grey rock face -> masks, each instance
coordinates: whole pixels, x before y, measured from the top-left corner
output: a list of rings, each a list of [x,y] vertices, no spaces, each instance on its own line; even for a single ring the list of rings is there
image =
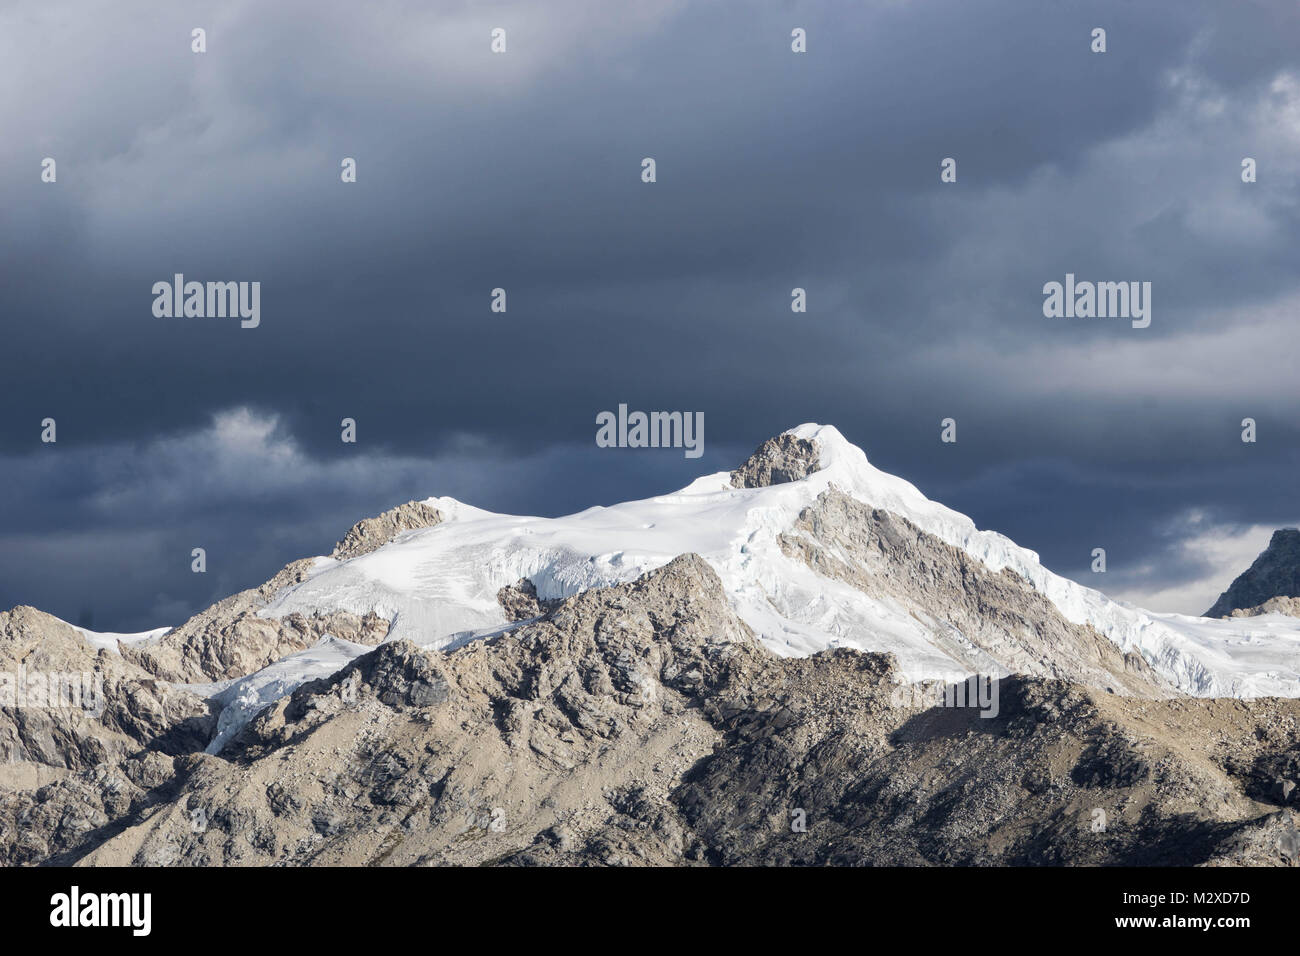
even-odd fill
[[[756,488],[801,480],[819,469],[819,452],[816,442],[786,434],[781,434],[762,443],[745,463],[731,473],[731,485],[740,488]]]
[[[1268,546],[1256,559],[1249,569],[1236,578],[1204,616],[1210,617],[1229,617],[1238,609],[1257,609],[1273,598],[1300,598],[1300,529],[1286,528],[1274,532]]]
[[[32,608],[22,606],[0,614],[0,784],[23,775],[24,765],[79,771],[145,748],[179,754],[205,745],[216,721],[206,701],[184,689],[168,685],[110,651],[93,649],[77,631],[58,619]],[[35,779],[49,779],[49,774],[36,774]]]
[[[352,558],[371,552],[388,543],[403,531],[422,529],[442,522],[442,515],[434,508],[419,501],[412,501],[373,517],[358,522],[336,546],[331,556],[341,560]]]
[[[996,674],[1015,673],[1066,679],[1124,694],[1152,697],[1168,696],[1173,692],[1139,655],[1123,653],[1114,643],[1090,627],[1073,624],[1046,597],[1009,569],[995,574],[975,558],[924,532],[899,515],[866,506],[833,487],[802,513],[793,528],[779,540],[784,551],[828,578],[848,583],[874,598],[898,602],[932,630],[932,641],[972,673]]]

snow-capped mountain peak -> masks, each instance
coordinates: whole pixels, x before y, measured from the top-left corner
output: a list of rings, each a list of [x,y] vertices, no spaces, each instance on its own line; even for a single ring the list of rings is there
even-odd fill
[[[770,650],[781,655],[805,655],[831,646],[893,652],[909,679],[956,679],[970,672],[971,656],[952,651],[970,636],[954,633],[955,645],[936,640],[936,634],[952,631],[951,623],[925,619],[923,594],[913,602],[829,576],[789,553],[799,516],[832,491],[905,520],[921,532],[973,558],[992,574],[1008,568],[1044,597],[1072,624],[1096,629],[1121,651],[1139,654],[1170,687],[1196,696],[1300,695],[1300,620],[1278,617],[1225,622],[1149,612],[1117,602],[1043,567],[1036,553],[995,532],[978,530],[970,518],[929,499],[909,482],[878,469],[833,426],[808,423],[783,433],[814,446],[816,459],[806,477],[758,487],[737,487],[727,471],[703,476],[676,492],[554,518],[494,514],[443,496],[423,501],[443,516],[438,525],[401,534],[377,550],[349,560],[319,559],[307,580],[285,590],[260,613],[269,617],[325,611],[372,612],[391,621],[389,639],[406,638],[426,647],[443,647],[510,624],[497,595],[525,578],[543,600],[565,598],[590,588],[626,583],[688,551],[699,554],[719,573],[735,610]],[[982,648],[1005,669],[1017,669],[994,649]]]

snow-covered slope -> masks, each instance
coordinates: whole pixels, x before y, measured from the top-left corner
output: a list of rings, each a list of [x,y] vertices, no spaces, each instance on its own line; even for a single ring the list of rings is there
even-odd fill
[[[220,708],[216,734],[206,749],[208,753],[218,753],[229,739],[253,717],[271,703],[292,692],[304,683],[329,676],[357,657],[374,648],[332,637],[326,637],[310,648],[288,656],[245,678],[203,688],[189,684],[189,689],[199,692],[207,690]]]
[[[82,635],[93,648],[108,650],[114,653],[119,653],[120,645],[128,645],[142,643],[164,635],[171,629],[167,626],[136,633],[96,632],[79,626],[67,624]]]
[[[493,514],[444,497],[427,499],[445,518],[438,526],[406,533],[372,553],[349,560],[318,559],[311,578],[281,593],[262,613],[271,616],[327,610],[373,611],[394,621],[389,639],[405,638],[423,646],[442,647],[502,628],[508,622],[495,596],[500,588],[530,578],[542,598],[566,597],[591,587],[627,582],[685,552],[700,553],[717,571],[737,612],[777,655],[800,655],[839,645],[895,653],[907,677],[958,679],[967,672],[931,642],[932,633],[904,609],[814,572],[807,564],[785,556],[776,539],[832,484],[864,504],[896,513],[950,545],[963,549],[993,570],[1012,569],[1053,602],[1071,622],[1091,625],[1126,651],[1136,651],[1183,692],[1201,696],[1300,696],[1300,620],[1279,616],[1217,620],[1151,613],[1110,599],[1043,568],[1036,554],[995,533],[978,530],[969,518],[926,498],[911,484],[876,468],[833,427],[808,424],[792,430],[793,435],[818,442],[821,469],[799,481],[752,489],[733,488],[726,472],[703,476],[676,493],[552,519]],[[332,659],[349,649],[334,646],[325,658]]]

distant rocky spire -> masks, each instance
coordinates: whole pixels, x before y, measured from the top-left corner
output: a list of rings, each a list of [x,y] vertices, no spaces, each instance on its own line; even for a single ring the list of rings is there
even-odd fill
[[[1206,613],[1206,617],[1230,617],[1234,611],[1255,608],[1274,598],[1300,598],[1300,530],[1285,527],[1274,532],[1268,546],[1256,559],[1249,569],[1236,578],[1229,587]]]

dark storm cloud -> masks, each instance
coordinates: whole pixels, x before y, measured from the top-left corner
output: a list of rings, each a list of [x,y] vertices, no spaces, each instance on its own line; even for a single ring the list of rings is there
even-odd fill
[[[1080,568],[1096,537],[1147,567],[1176,515],[1196,508],[1232,527],[1294,520],[1289,484],[1300,440],[1294,326],[1300,137],[1300,16],[1292,3],[605,4],[564,1],[542,4],[377,3],[361,8],[300,3],[96,7],[74,3],[2,13],[0,73],[17,95],[0,106],[6,369],[0,439],[13,489],[0,514],[6,547],[0,601],[56,604],[59,569],[79,564],[57,541],[78,540],[86,570],[63,600],[181,607],[259,580],[289,558],[326,548],[352,520],[410,497],[450,493],[490,508],[552,513],[669,488],[801,420],[832,421],[882,466],[1034,549],[1061,571]],[[183,535],[156,542],[161,513],[138,491],[96,511],[104,485],[149,487],[162,440],[196,441],[240,407],[277,423],[322,489],[270,494],[251,475],[219,491],[177,460],[164,469],[178,497],[166,523],[196,533],[184,515],[211,515],[242,568],[202,596],[167,563]],[[706,411],[708,464],[592,450],[595,412],[618,405]],[[1083,278],[1152,280],[1152,328],[1043,319],[1041,285],[1073,271]],[[263,324],[153,318],[150,286],[181,271],[191,278],[260,280]],[[119,536],[130,583],[96,583],[93,571],[117,546],[97,533]],[[1262,421],[1262,442],[1243,455],[1236,429],[1245,414]],[[1145,573],[1153,587],[1188,573],[1173,557]],[[43,417],[59,420],[58,448],[35,447]],[[341,417],[359,420],[362,448],[338,443]],[[938,420],[959,417],[959,444],[939,445]],[[510,31],[506,56],[487,52],[492,26]],[[189,53],[189,29],[207,26],[209,53]],[[58,184],[37,181],[41,157],[59,160]],[[789,312],[791,287],[808,288],[810,313]],[[808,29],[809,54],[789,53],[791,27]],[[938,183],[942,157],[958,158],[958,184]],[[1244,155],[1260,160],[1260,182],[1239,182]],[[1088,52],[1092,27],[1108,29],[1109,53]],[[359,182],[339,183],[341,157],[358,159]],[[494,286],[508,289],[509,313],[487,311]],[[656,157],[659,182],[639,183],[641,157]],[[486,443],[492,454],[466,454],[466,435]]]

